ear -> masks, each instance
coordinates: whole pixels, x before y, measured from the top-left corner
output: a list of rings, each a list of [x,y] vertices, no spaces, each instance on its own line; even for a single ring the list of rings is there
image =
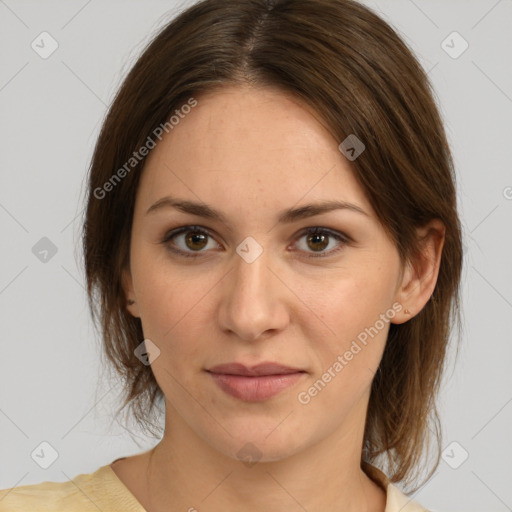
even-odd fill
[[[402,305],[402,310],[393,318],[392,323],[399,324],[404,323],[420,312],[433,294],[438,277],[442,251],[444,244],[446,227],[439,219],[434,219],[425,226],[417,229],[417,235],[420,241],[420,252],[413,261],[408,261],[403,272],[395,300]]]
[[[129,268],[125,268],[122,272],[121,280],[122,282],[122,286],[126,299],[126,307],[130,314],[136,318],[140,318],[139,309],[137,304],[134,290],[132,277]]]

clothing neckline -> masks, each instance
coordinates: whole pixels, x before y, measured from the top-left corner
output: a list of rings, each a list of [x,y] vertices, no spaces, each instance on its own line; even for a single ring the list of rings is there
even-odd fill
[[[422,512],[426,510],[404,494],[395,486],[391,482],[385,473],[375,466],[363,461],[361,466],[366,475],[384,490],[386,497],[385,512],[394,512],[398,510],[405,512]],[[120,457],[97,470],[102,473],[117,489],[119,494],[123,495],[124,509],[127,512],[147,512],[132,492],[118,476],[112,467],[115,462],[125,459],[127,457]]]
[[[122,480],[121,480],[112,467],[115,462],[125,459],[127,457],[119,457],[108,464],[100,468],[99,471],[102,471],[105,478],[109,479],[112,485],[116,487],[119,493],[123,495],[124,499],[123,505],[126,512],[147,512],[146,510],[131,491]]]

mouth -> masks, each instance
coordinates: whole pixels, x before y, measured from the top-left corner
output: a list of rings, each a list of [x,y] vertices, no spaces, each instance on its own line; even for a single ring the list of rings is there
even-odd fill
[[[224,392],[233,397],[244,401],[253,402],[264,401],[291,387],[299,381],[307,372],[298,368],[286,366],[276,363],[262,363],[255,366],[248,367],[240,363],[230,363],[226,364],[218,365],[206,370],[212,377],[214,381]]]

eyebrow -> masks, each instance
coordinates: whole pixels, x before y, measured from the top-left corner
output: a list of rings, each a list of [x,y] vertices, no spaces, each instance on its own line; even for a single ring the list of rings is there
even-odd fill
[[[307,204],[297,208],[293,208],[281,211],[278,215],[277,219],[278,223],[287,224],[291,223],[335,210],[347,210],[359,213],[369,217],[369,214],[360,207],[354,204],[343,201],[335,201],[334,200]],[[157,212],[164,208],[173,208],[183,212],[213,220],[217,220],[229,227],[230,225],[226,218],[221,212],[206,204],[167,196],[160,199],[148,208],[146,215]]]

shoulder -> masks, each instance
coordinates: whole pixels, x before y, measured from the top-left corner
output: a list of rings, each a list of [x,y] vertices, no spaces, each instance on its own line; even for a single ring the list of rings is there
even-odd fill
[[[365,462],[363,462],[362,467],[365,473],[383,488],[386,492],[386,505],[385,512],[429,512],[428,510],[405,494],[396,486],[391,482],[385,473],[375,466]]]
[[[21,512],[26,510],[30,510],[36,512],[44,511],[46,512],[64,510],[63,506],[83,505],[77,492],[77,489],[72,486],[71,482],[52,482],[46,481],[38,484],[26,485],[0,490],[0,509],[3,512]],[[84,511],[88,509],[84,507]]]
[[[418,503],[410,498],[399,490],[395,485],[389,483],[387,487],[387,499],[385,512],[429,512],[428,510]]]
[[[99,468],[93,473],[81,474],[70,480],[63,482],[55,482],[45,481],[41,483],[16,487],[0,490],[0,511],[5,512],[98,512],[98,510],[108,510],[119,507],[129,503],[133,504],[132,498],[116,477],[110,467],[106,465]],[[123,509],[138,512],[140,508],[129,507]]]

